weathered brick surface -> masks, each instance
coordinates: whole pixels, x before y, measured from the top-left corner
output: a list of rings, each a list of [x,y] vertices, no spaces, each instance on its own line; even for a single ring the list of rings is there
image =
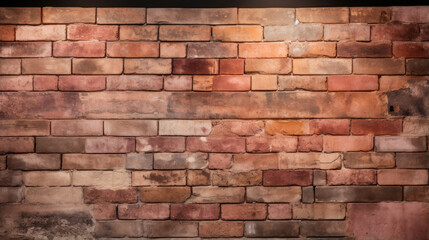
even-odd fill
[[[48,42],[13,42],[1,43],[0,41],[0,57],[47,57],[51,56],[52,52],[52,44]]]
[[[97,23],[100,24],[144,24],[146,17],[146,8],[97,8]]]
[[[170,214],[169,204],[145,204],[143,205],[119,205],[118,208],[118,218],[121,219],[148,219],[159,220],[168,219]]]
[[[90,8],[68,7],[45,7],[41,10],[43,11],[43,20],[42,18],[43,23],[49,23],[53,24],[60,23],[95,23],[96,19],[96,8]]]

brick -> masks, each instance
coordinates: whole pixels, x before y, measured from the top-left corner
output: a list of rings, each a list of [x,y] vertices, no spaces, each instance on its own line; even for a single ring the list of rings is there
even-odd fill
[[[62,171],[57,172],[47,171],[33,171],[31,172],[24,172],[23,177],[23,181],[26,187],[27,186],[70,186],[71,182],[71,176],[70,172]]]
[[[391,11],[389,8],[385,7],[354,7],[350,8],[350,22],[353,23],[386,23],[390,21],[391,15]]]
[[[188,221],[152,221],[147,224],[148,233],[148,237],[194,237],[198,236],[198,222]]]
[[[301,235],[306,236],[344,236],[346,235],[346,223],[343,221],[303,221],[305,222],[301,222]]]
[[[0,137],[0,153],[17,153],[34,152],[34,138],[32,137]]]
[[[283,136],[263,137],[256,136],[247,138],[246,146],[247,152],[295,152],[298,144],[297,137],[291,136]]]
[[[187,57],[190,58],[232,58],[237,57],[237,44],[235,43],[223,43],[214,42],[210,43],[189,43],[187,49]]]
[[[16,40],[19,41],[41,41],[48,40],[46,41],[61,40],[65,40],[66,38],[66,26],[64,25],[42,25],[40,26],[17,26],[16,29]]]
[[[402,121],[400,120],[395,120],[391,121],[382,119],[353,119],[351,123],[351,130],[352,134],[363,134],[386,135],[397,135],[401,133],[402,129]]]
[[[122,40],[157,40],[158,38],[158,26],[148,25],[121,25],[120,28],[119,35],[119,39]]]
[[[135,142],[134,138],[126,137],[101,137],[97,138],[90,138],[86,139],[85,147],[85,151],[88,153],[117,153],[134,152],[135,150]]]
[[[298,90],[300,89],[307,90],[322,91],[327,90],[327,82],[326,77],[314,76],[279,76],[278,79],[278,83],[279,85],[278,90]]]
[[[289,204],[269,204],[268,207],[268,219],[275,220],[287,219],[291,219],[292,218],[291,207]]]
[[[231,221],[226,222],[220,221],[202,221],[200,222],[199,223],[199,236],[202,237],[239,237],[243,236],[243,232],[244,228],[243,226],[243,222]]]
[[[348,170],[342,169],[344,170],[337,170],[327,171],[327,185],[371,185],[376,184],[376,171],[374,170]]]
[[[373,42],[369,43],[359,42],[341,42],[337,44],[337,56],[340,57],[392,57],[392,48],[391,43],[387,42]]]
[[[255,187],[247,187],[246,202],[266,202],[270,203],[275,202],[299,202],[301,199],[301,187],[263,187],[259,186]]]
[[[282,186],[297,185],[302,186],[311,185],[313,181],[313,176],[311,171],[295,171],[283,170],[280,170],[276,171],[264,171],[263,181],[263,185],[266,186]]]
[[[114,204],[96,204],[94,205],[93,206],[93,215],[94,219],[99,220],[112,220],[116,219],[116,205]]]
[[[294,23],[295,19],[295,12],[293,8],[238,8],[239,15],[238,13],[239,20],[238,18],[240,24],[250,24],[271,25],[289,25]]]
[[[23,59],[22,62],[22,74],[71,74],[71,59],[53,58],[32,58],[30,59]]]
[[[171,207],[171,219],[184,220],[211,220],[218,219],[220,215],[219,209],[219,205],[217,204],[172,204]]]
[[[315,197],[316,202],[371,202],[394,201],[402,201],[402,188],[397,186],[321,186],[316,188],[315,193]]]
[[[145,227],[142,221],[108,221],[106,222],[96,222],[94,232],[96,237],[141,237],[145,235]]]
[[[212,181],[212,185],[217,186],[252,186],[261,185],[262,181],[262,172],[260,171],[244,172],[236,172],[218,171],[214,171],[213,174]]]
[[[4,8],[0,8],[0,23],[5,24],[41,24],[41,10],[40,8],[30,7],[23,8],[11,7],[5,8],[7,7],[2,7]]]
[[[6,156],[4,155],[0,155],[0,170],[2,170],[6,169]]]
[[[154,158],[154,169],[183,169],[187,168],[194,169],[200,169],[205,168],[208,164],[207,157],[208,159],[208,154],[204,153],[155,153]]]
[[[370,25],[364,24],[330,24],[324,26],[324,40],[334,41],[343,40],[366,41],[370,41]]]
[[[323,39],[323,26],[320,24],[297,24],[299,25],[275,26],[268,26],[264,27],[264,39],[267,41],[278,41],[282,40],[289,41],[314,41]]]
[[[308,74],[312,75],[323,74],[350,74],[352,71],[352,63],[351,59],[331,59],[314,58],[310,59],[293,59],[293,74]]]
[[[371,136],[324,136],[324,150],[328,152],[343,151],[369,151],[373,149],[373,137]]]
[[[265,204],[223,204],[222,207],[222,219],[225,220],[264,220],[266,217],[267,212]]]
[[[289,56],[294,57],[318,57],[322,56],[331,57],[335,57],[336,55],[336,43],[332,42],[294,42],[290,44],[289,49]]]
[[[221,24],[237,24],[237,8],[148,8],[147,11],[147,23],[162,24],[214,24],[212,25]]]
[[[288,53],[287,45],[284,43],[242,43],[244,44],[239,44],[239,57],[244,58],[269,58],[286,57]]]
[[[421,39],[424,40],[429,40],[429,24],[425,24],[427,25],[420,25]]]
[[[153,120],[104,120],[104,135],[123,136],[153,136],[157,135],[158,128],[157,121]]]
[[[376,136],[375,139],[375,148],[377,152],[411,152],[426,151],[426,137],[417,137],[395,136]]]
[[[212,127],[211,121],[207,120],[159,120],[159,135],[179,135],[193,136],[206,135],[210,134]]]
[[[312,186],[302,187],[302,202],[305,203],[314,203],[314,187]]]
[[[105,57],[105,42],[78,42],[60,41],[62,42],[53,42],[53,56],[60,57]]]
[[[61,163],[61,156],[58,154],[15,154],[11,155],[8,155],[7,159],[8,169],[31,170],[49,170],[60,169]]]
[[[163,58],[182,58],[186,57],[186,52],[187,44],[185,43],[181,43],[173,42],[171,43],[167,42],[163,42],[161,43],[160,44],[160,57]]]
[[[176,170],[178,171],[144,171],[132,172],[132,186],[149,186],[151,185],[160,186],[186,185],[186,171]]]
[[[293,120],[270,120],[266,122],[265,131],[267,134],[272,135],[280,134],[287,135],[302,135],[309,134],[310,129],[309,125],[309,121]]]
[[[66,187],[34,187],[28,188],[28,186],[25,190],[25,202],[28,203],[56,204],[74,204],[81,203],[82,199],[82,188]]]
[[[88,204],[95,204],[118,203],[136,203],[138,198],[138,194],[136,189],[132,188],[120,189],[104,189],[88,188],[84,188],[83,195],[84,193],[84,202]]]
[[[429,63],[429,60],[427,59],[407,59],[406,66],[407,75],[428,75],[429,73],[429,71],[427,67]]]
[[[313,174],[314,174],[313,181],[313,185],[317,186],[321,186],[326,185],[327,181],[326,171],[322,170],[315,170]]]
[[[146,20],[146,8],[97,8],[97,24],[144,24]]]
[[[247,237],[298,237],[299,233],[299,223],[297,222],[280,221],[272,222],[260,222],[262,221],[255,222],[249,221],[245,223],[245,228],[244,235]]]
[[[51,129],[52,133],[51,134],[55,136],[78,136],[99,135],[103,135],[103,121],[99,120],[53,120]]]
[[[245,138],[216,138],[212,137],[208,138],[202,137],[201,138],[195,137],[188,137],[187,140],[187,150],[193,152],[201,151],[204,152],[245,152]]]
[[[141,188],[140,189],[140,200],[143,202],[165,202],[170,203],[183,202],[190,197],[191,193],[191,188],[189,187],[143,187]]]
[[[310,121],[310,125],[311,133],[316,134],[322,134],[341,135],[347,135],[349,134],[350,124],[350,120],[346,119],[318,119],[316,120],[312,120]]]
[[[305,168],[326,169],[338,169],[341,167],[342,155],[335,153],[279,153],[279,169],[294,169]]]
[[[168,219],[170,214],[169,204],[145,204],[143,205],[119,205],[118,208],[118,218],[121,219],[148,219],[161,220]]]
[[[52,44],[48,42],[6,42],[4,43],[0,42],[0,57],[49,57],[53,54],[51,49]]]
[[[229,120],[224,120],[222,121],[213,121],[213,128],[211,134],[211,136],[248,136],[255,135],[261,132],[265,124],[261,121]]]
[[[427,15],[429,11],[429,7],[425,6],[416,6],[410,7],[412,6],[408,7],[393,7],[392,10],[392,21],[404,22],[419,23],[425,23],[429,22],[429,18]]]
[[[103,90],[106,88],[105,83],[106,81],[104,76],[60,76],[59,79],[58,85],[58,89],[62,91],[96,91]]]
[[[371,31],[371,41],[378,41],[382,40],[393,41],[411,41],[416,40],[419,36],[419,32],[418,25],[414,24],[381,24],[372,26]]]
[[[398,90],[402,88],[406,88],[410,86],[408,80],[412,80],[410,81],[413,82],[423,79],[421,76],[382,76],[380,79],[380,91],[387,91]]]
[[[23,197],[23,189],[20,187],[0,187],[0,203],[19,203],[22,201]]]
[[[239,26],[213,26],[213,40],[217,41],[234,42],[245,42],[258,41],[262,41],[263,35],[263,28],[260,26],[243,25]]]
[[[185,150],[185,138],[183,137],[149,137],[145,138],[143,137],[140,137],[136,138],[136,150],[139,152],[184,152]]]
[[[428,183],[428,172],[425,170],[417,170],[397,169],[387,170],[382,169],[384,170],[378,170],[377,173],[378,184],[381,185],[424,185]]]
[[[121,74],[123,71],[123,60],[121,59],[113,59],[108,58],[104,59],[101,58],[97,59],[80,59],[76,58],[74,59],[73,60],[73,74]]]
[[[130,174],[128,172],[110,171],[73,171],[72,180],[74,186],[90,186],[100,188],[126,188],[130,186],[131,182]]]
[[[349,8],[342,8],[336,7],[338,8],[296,8],[296,17],[299,22],[320,23],[349,23]]]
[[[148,170],[153,168],[153,154],[137,153],[128,153],[126,156],[126,169],[137,170]]]
[[[0,59],[0,74],[20,74],[21,72],[21,60],[19,59]]]
[[[193,82],[192,80],[192,76],[178,76],[172,75],[170,76],[165,76],[164,79],[164,90],[171,91],[191,91],[192,89]]]
[[[91,24],[85,25],[80,25],[75,24],[77,25],[68,25],[67,30],[67,39],[72,40],[97,40],[101,41],[106,40],[118,40],[118,26],[110,25],[102,26],[104,25],[89,25]]]
[[[272,90],[273,91],[277,90],[278,86],[277,85],[277,75],[253,75],[252,78],[252,82],[251,89],[256,91],[260,90],[264,91],[268,91]]]
[[[328,79],[328,91],[371,91],[378,90],[378,76],[366,75],[361,75],[357,76],[329,76]]]
[[[429,168],[429,160],[428,162],[429,157],[429,153],[396,153],[396,164],[397,168]]]
[[[11,25],[0,25],[0,41],[14,41],[15,39],[15,26]]]
[[[408,58],[413,57],[420,58],[425,57],[429,57],[429,43],[425,42],[420,42],[422,43],[416,42],[411,43],[407,42],[396,42],[394,43],[393,44],[393,55],[396,57],[403,57]]]
[[[8,170],[0,172],[3,174],[0,177],[0,186],[6,186],[10,187],[15,186],[21,186],[22,184],[22,172],[20,171],[13,171]],[[27,172],[23,174],[27,174],[29,172]]]
[[[231,166],[232,158],[232,154],[226,154],[213,153],[209,154],[209,169],[229,169]]]
[[[159,31],[159,39],[162,41],[210,41],[211,35],[211,27],[209,26],[198,25],[180,26],[175,26],[161,25]]]
[[[50,131],[50,125],[49,121],[41,120],[0,120],[0,136],[42,136],[49,135]]]
[[[213,82],[214,76],[206,76],[203,75],[199,76],[194,76],[193,79],[193,91],[212,91]]]
[[[188,170],[187,183],[187,185],[192,186],[207,186],[211,184],[211,174],[209,170]]]
[[[173,73],[176,74],[217,74],[219,71],[219,65],[218,60],[214,59],[174,59],[173,62]]]
[[[245,72],[248,73],[254,73],[254,72],[262,74],[287,74],[291,72],[292,70],[292,61],[289,59],[281,58],[278,58],[274,59],[246,59],[245,62]]]
[[[58,89],[58,76],[47,76],[41,75],[39,76],[34,76],[33,80],[34,90],[35,91],[54,91]]]
[[[155,42],[126,42],[123,41],[119,42],[107,42],[107,56],[110,57],[159,57],[159,44]]]
[[[416,201],[425,202],[429,201],[429,187],[427,186],[405,186],[404,189],[404,200],[407,201]]]
[[[395,158],[394,154],[388,153],[367,153],[359,152],[348,152],[344,154],[344,166],[348,168],[391,168],[395,166]]]
[[[64,23],[95,23],[96,8],[90,8],[68,7],[44,7],[43,10],[43,20],[42,18],[43,23],[49,23],[53,24]]]
[[[88,170],[107,170],[124,169],[125,163],[125,156],[118,154],[63,154],[62,163],[62,168],[65,169]]]
[[[171,61],[171,59],[125,59],[124,69],[124,73],[131,74],[129,73],[138,74],[170,74],[172,70]]]
[[[107,87],[106,85],[107,90],[138,90],[136,91],[145,90],[161,90],[163,81],[161,76],[143,75],[121,75],[119,76],[108,76],[107,79]]]
[[[234,162],[231,170],[238,171],[262,170],[274,169],[278,169],[278,158],[276,154],[235,154],[234,157]]]
[[[301,152],[321,151],[322,151],[323,147],[323,137],[321,136],[299,136],[298,139],[298,151]]]
[[[318,203],[314,204],[299,204],[293,205],[293,218],[296,219],[344,219],[346,212],[346,207],[344,204],[326,203]]]
[[[396,203],[390,203],[365,204],[357,203],[349,204],[347,209],[348,221],[347,219],[348,232],[357,238],[370,238],[375,239],[379,238],[396,239],[414,239],[425,238],[427,235],[427,224],[428,218],[426,213],[429,211],[427,203],[408,203],[404,202]],[[378,224],[381,222],[386,224]]]
[[[213,79],[212,90],[215,91],[249,91],[250,89],[250,76],[241,76],[229,75],[226,75],[222,76],[215,76]]]
[[[193,187],[192,196],[185,202],[190,203],[240,203],[244,201],[245,189],[241,187],[233,187],[225,188],[206,186],[199,187]]]

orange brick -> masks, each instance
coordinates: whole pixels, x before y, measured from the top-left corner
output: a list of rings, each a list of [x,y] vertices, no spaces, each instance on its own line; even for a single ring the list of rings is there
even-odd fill
[[[15,39],[15,26],[11,25],[0,25],[0,41],[14,41]]]
[[[213,83],[214,76],[194,76],[193,79],[193,90],[196,91],[212,91]]]
[[[278,86],[277,85],[277,75],[252,75],[252,84],[251,89],[254,90],[270,90],[274,91],[277,90]]]
[[[244,59],[220,59],[220,74],[244,74]]]
[[[245,43],[239,45],[239,57],[244,58],[269,58],[286,57],[287,55],[287,45],[284,43]]]
[[[258,41],[262,41],[263,37],[263,28],[260,26],[255,26],[246,25],[242,26],[213,26],[213,40],[217,41],[236,42],[245,42]]]
[[[227,43],[212,42],[208,43],[189,43],[188,45],[187,54],[188,58],[233,58],[237,57],[237,44],[235,43]]]
[[[305,135],[310,133],[310,130],[309,121],[293,120],[270,120],[266,122],[265,132],[270,135],[280,134],[287,135]]]
[[[292,70],[292,62],[290,59],[282,58],[274,58],[270,59],[246,59],[245,62],[245,72],[248,73],[255,73],[253,72],[264,74],[287,74],[291,72]]]
[[[243,76],[226,75],[222,76],[215,76],[213,79],[212,91],[249,91],[250,89],[250,76]]]
[[[355,151],[369,151],[373,149],[373,137],[371,136],[324,136],[324,150],[327,152],[334,152]]]
[[[292,25],[295,20],[295,9],[291,8],[238,8],[239,15],[239,24],[251,24],[272,25]]]
[[[371,91],[378,90],[378,76],[364,75],[361,75],[357,76],[329,76],[328,79],[328,91]]]

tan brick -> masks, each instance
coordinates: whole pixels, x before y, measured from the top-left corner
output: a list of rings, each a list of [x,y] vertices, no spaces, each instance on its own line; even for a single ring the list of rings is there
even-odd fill
[[[6,42],[4,43],[0,42],[0,57],[50,57],[52,54],[52,44],[48,42]]]
[[[170,74],[172,71],[171,59],[125,59],[124,67],[125,65],[124,73],[131,74],[131,73],[138,74]]]
[[[16,31],[16,40],[19,41],[35,41],[52,40],[50,41],[59,40],[65,40],[66,38],[66,26],[64,25],[41,25],[39,26],[17,26]]]
[[[107,59],[102,58],[98,59],[80,59],[77,58],[73,59],[73,73],[76,74],[121,74],[123,71],[123,60],[121,59],[113,59],[105,58]]]
[[[74,171],[72,177],[72,182],[74,186],[91,186],[99,188],[125,188],[131,186],[131,178],[129,172],[109,171]]]
[[[119,39],[122,40],[157,40],[158,38],[158,26],[152,25],[121,25],[120,28],[119,34]]]
[[[265,220],[266,218],[267,212],[267,208],[265,204],[223,204],[222,207],[221,212],[223,221],[224,220]]]
[[[71,74],[71,59],[59,58],[33,58],[29,59],[23,59],[22,62],[22,73],[25,74]]]
[[[368,135],[366,136],[324,136],[324,150],[327,152],[334,152],[338,151],[342,152],[347,151],[369,151],[373,149],[373,137]]]
[[[301,200],[301,187],[263,187],[258,186],[258,187],[247,187],[246,202],[267,202],[269,203],[274,202],[297,202]]]
[[[239,203],[244,201],[245,190],[241,187],[235,187],[223,188],[217,187],[205,186],[203,187],[193,187],[193,191],[191,197],[185,202],[190,203]]]
[[[145,204],[143,205],[119,205],[118,208],[118,218],[121,219],[152,219],[161,220],[168,219],[170,214],[169,204]]]
[[[71,182],[71,176],[70,172],[62,171],[55,172],[51,171],[33,171],[29,172],[24,172],[23,177],[23,179],[25,186],[70,186]]]
[[[0,74],[20,74],[21,72],[21,60],[19,59],[0,59]]]
[[[41,120],[0,120],[0,136],[45,136],[50,134],[50,125],[49,121]]]
[[[307,90],[322,91],[327,90],[327,81],[326,77],[316,76],[279,76],[278,79],[279,86],[278,90],[296,90],[300,89]]]
[[[147,23],[164,24],[237,24],[237,9],[235,8],[172,8],[147,8]]]
[[[62,163],[62,169],[89,170],[109,170],[124,169],[125,165],[125,155],[119,154],[63,154]]]
[[[296,8],[296,17],[299,22],[320,23],[349,23],[349,8],[342,8],[336,7],[338,8]]]
[[[292,62],[290,59],[280,58],[275,58],[271,59],[246,59],[245,62],[245,72],[248,73],[254,73],[254,72],[262,74],[287,74],[291,72],[292,70]]]
[[[121,136],[153,136],[157,135],[158,128],[157,125],[157,121],[153,120],[104,120],[104,135]]]
[[[144,24],[146,20],[146,8],[97,8],[97,24]]]
[[[354,7],[350,8],[350,22],[353,23],[386,23],[390,21],[391,14],[391,10],[389,8],[385,7]]]
[[[103,135],[103,121],[99,120],[53,120],[51,128],[52,130],[52,135],[57,136],[78,136],[99,135]]]
[[[45,7],[41,10],[43,10],[43,20],[42,18],[43,23],[49,23],[53,24],[64,23],[95,23],[96,9],[94,8],[67,7]]]
[[[187,185],[192,186],[207,186],[211,184],[211,175],[210,171],[206,170],[188,170],[187,181]]]
[[[341,167],[342,155],[335,153],[279,153],[279,169],[296,169],[305,168],[326,169],[338,169]]]
[[[346,212],[346,208],[345,204],[327,203],[317,203],[315,204],[299,204],[293,205],[293,211],[292,209],[294,219],[344,219]]]
[[[264,39],[267,41],[277,41],[281,40],[292,41],[311,41],[322,40],[323,36],[323,26],[320,24],[300,24],[296,25],[292,24],[293,25],[281,26],[268,26],[264,27]]]
[[[307,74],[311,75],[324,74],[350,74],[352,71],[352,59],[331,59],[314,58],[310,59],[293,59],[293,74]]]
[[[138,171],[132,172],[132,186],[149,186],[153,185],[158,186],[165,186],[182,185],[186,185],[186,171],[182,171],[176,170],[178,171]]]
[[[193,91],[212,91],[213,82],[214,76],[197,76],[197,75],[193,77]]]
[[[189,187],[143,187],[141,188],[140,189],[140,198],[142,202],[166,202],[168,203],[183,202],[190,197],[191,193],[191,188]]]
[[[330,24],[324,26],[324,40],[336,41],[343,40],[368,41],[370,40],[370,26],[366,24]]]
[[[160,44],[160,57],[163,58],[182,58],[186,57],[186,52],[187,44],[185,43],[181,43],[173,42],[171,43],[167,42],[163,42],[161,43]]]
[[[234,42],[245,42],[258,41],[262,41],[263,37],[263,28],[260,26],[243,25],[241,26],[213,26],[213,40],[217,41]]]
[[[211,37],[211,27],[209,26],[196,25],[184,26],[175,26],[161,25],[159,31],[159,39],[162,41],[209,41]]]
[[[295,10],[292,8],[239,8],[238,10],[239,24],[251,24],[272,25],[290,25],[294,23],[295,19]]]
[[[159,120],[159,135],[185,135],[190,136],[197,135],[195,136],[202,135],[206,135],[210,134],[212,126],[211,121],[207,120]]]
[[[19,8],[15,7],[3,7],[1,8],[0,9],[0,16],[2,16],[0,19],[0,23],[3,24],[41,24],[41,10],[40,8],[32,7]]]
[[[74,204],[81,203],[83,198],[82,188],[66,187],[33,187],[25,189],[25,203],[33,203],[54,204]]]
[[[277,75],[253,75],[252,78],[252,84],[251,89],[254,90],[259,91],[257,90],[265,91],[263,90],[267,91],[271,90],[273,91],[277,90],[278,86],[277,85]]]
[[[428,174],[427,170],[418,170],[396,169],[384,169],[382,170],[378,170],[377,173],[378,184],[381,185],[428,185]]]

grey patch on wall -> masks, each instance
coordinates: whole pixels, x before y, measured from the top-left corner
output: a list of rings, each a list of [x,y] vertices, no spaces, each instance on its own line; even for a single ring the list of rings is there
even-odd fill
[[[388,108],[389,114],[397,116],[429,116],[429,79],[425,80],[408,80],[409,87],[393,91],[387,93],[388,101]]]

